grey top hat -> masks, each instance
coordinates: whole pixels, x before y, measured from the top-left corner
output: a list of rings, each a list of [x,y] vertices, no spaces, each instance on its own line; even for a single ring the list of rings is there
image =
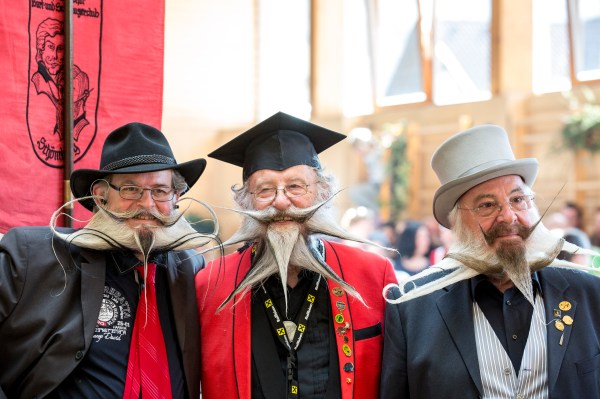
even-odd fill
[[[189,189],[196,182],[205,169],[206,161],[201,158],[179,164],[175,160],[172,150],[164,134],[154,127],[138,122],[133,122],[117,128],[107,136],[102,151],[99,170],[89,169],[77,169],[72,172],[70,178],[71,189],[75,198],[79,198],[91,195],[91,186],[95,180],[100,179],[111,174],[122,174],[151,172],[171,169],[176,170],[184,177]],[[80,203],[89,210],[93,209],[94,204],[93,200],[85,200]]]
[[[433,201],[433,213],[438,222],[445,227],[450,228],[449,214],[461,196],[475,186],[493,178],[510,175],[519,175],[527,185],[532,186],[537,176],[538,170],[538,161],[534,158],[527,158],[516,160],[506,132],[503,128],[493,125],[480,125],[454,135],[441,144],[434,154],[431,161],[432,167],[442,185],[436,192]]]

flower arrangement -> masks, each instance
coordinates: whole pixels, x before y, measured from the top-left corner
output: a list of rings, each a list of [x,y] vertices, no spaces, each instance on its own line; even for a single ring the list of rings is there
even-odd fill
[[[568,96],[570,108],[572,112],[565,122],[562,129],[562,136],[564,145],[573,150],[586,150],[592,153],[600,151],[600,105],[595,102],[593,91],[584,89],[583,93],[586,100],[583,104],[580,104],[578,99],[571,94]]]

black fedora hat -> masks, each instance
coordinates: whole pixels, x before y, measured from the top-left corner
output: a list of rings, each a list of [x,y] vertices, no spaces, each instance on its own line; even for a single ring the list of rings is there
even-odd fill
[[[179,164],[175,159],[170,146],[164,134],[154,127],[138,122],[133,122],[118,128],[108,135],[103,146],[99,170],[89,169],[77,169],[72,172],[70,178],[70,186],[75,198],[79,198],[92,195],[90,190],[93,182],[111,174],[122,174],[152,172],[170,169],[179,171],[190,189],[199,178],[206,167],[206,160],[201,158]],[[85,200],[80,203],[89,210],[93,210],[94,204],[93,200]]]

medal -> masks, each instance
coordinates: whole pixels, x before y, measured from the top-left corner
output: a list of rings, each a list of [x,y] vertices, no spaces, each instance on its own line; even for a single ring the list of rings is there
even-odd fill
[[[295,323],[291,321],[285,320],[283,322],[286,332],[287,336],[290,341],[293,341],[297,327]]]
[[[573,318],[571,316],[565,315],[562,320],[565,325],[572,325],[573,323]]]
[[[559,309],[563,311],[567,311],[571,309],[572,306],[570,302],[566,301],[563,301],[559,303]]]

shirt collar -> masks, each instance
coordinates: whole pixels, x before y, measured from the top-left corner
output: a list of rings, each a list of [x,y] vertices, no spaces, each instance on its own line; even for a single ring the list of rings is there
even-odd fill
[[[130,271],[136,267],[144,264],[136,257],[132,251],[114,251],[110,252],[113,265],[116,267],[120,274],[124,274]],[[166,263],[167,257],[165,252],[159,252],[150,255],[149,263],[153,263],[160,267],[166,267]]]
[[[479,274],[471,279],[471,296],[474,301],[475,299],[475,295],[476,289],[479,284],[483,282],[487,282],[488,280],[487,276],[483,275],[484,274]],[[532,283],[533,287],[534,295],[539,293],[543,298],[543,293],[541,284],[539,280],[539,276],[537,271],[531,274]]]

